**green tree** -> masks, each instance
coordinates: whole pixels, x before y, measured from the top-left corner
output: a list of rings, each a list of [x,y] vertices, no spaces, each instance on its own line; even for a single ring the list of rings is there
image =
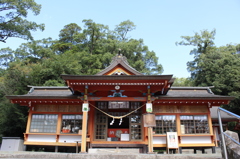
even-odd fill
[[[129,20],[125,21],[124,21],[120,23],[120,24],[116,26],[115,30],[117,33],[119,41],[124,41],[128,39],[127,36],[128,33],[133,30],[137,28],[136,27],[133,22],[132,22]]]
[[[84,26],[83,30],[79,29],[82,28],[76,24],[72,23],[65,26],[60,32],[59,38],[60,37],[59,41],[54,44],[52,48],[56,51],[56,54],[67,54],[66,59],[73,61],[78,60],[81,70],[78,74],[94,74],[107,67],[111,63],[111,58],[116,55],[120,47],[121,49],[121,53],[126,56],[130,65],[135,68],[139,71],[146,74],[161,74],[163,70],[162,65],[158,64],[158,59],[154,51],[149,51],[148,47],[144,44],[143,39],[127,39],[127,33],[131,31],[136,27],[133,22],[129,21],[124,21],[117,25],[113,31],[109,30],[108,26],[101,24],[95,23],[92,19],[87,19],[83,20]],[[75,56],[70,56],[73,54]]]
[[[61,54],[69,50],[72,50],[79,51],[78,47],[77,49],[77,44],[78,44],[83,41],[84,37],[83,33],[81,33],[82,28],[75,23],[71,23],[69,24],[64,26],[64,27],[61,31],[60,29],[59,40],[57,41],[55,41],[54,46],[53,44],[52,48],[57,54]]]
[[[0,136],[9,137],[23,137],[23,131],[24,133],[26,129],[26,125],[28,110],[27,112],[28,108],[26,107],[21,107],[18,105],[9,103],[9,100],[4,97],[0,97],[1,102],[0,103],[0,116],[1,114],[0,123],[1,128],[0,131]]]
[[[135,39],[126,39],[123,41],[118,39],[118,36],[115,31],[109,30],[107,26],[93,22],[92,20],[83,20],[85,28],[81,31],[81,27],[74,23],[67,25],[60,31],[59,40],[53,40],[50,38],[23,43],[20,47],[15,50],[11,50],[10,48],[4,48],[0,50],[0,60],[3,68],[7,68],[7,72],[16,68],[25,73],[24,75],[28,78],[26,83],[33,85],[63,85],[64,83],[59,75],[64,74],[89,75],[95,74],[105,68],[110,64],[112,57],[118,53],[118,49],[121,48],[123,53],[127,58],[130,65],[139,71],[146,74],[160,74],[163,70],[161,65],[158,63],[158,59],[154,51],[149,51],[148,47],[144,43],[142,39],[137,40]],[[129,23],[135,26],[132,22],[127,21],[127,23],[120,23],[122,28],[124,24],[129,25]],[[67,46],[63,50],[62,46]],[[27,84],[20,83],[26,86]],[[132,30],[127,27],[129,31]]]
[[[9,63],[14,61],[15,59],[14,55],[14,51],[8,47],[9,48],[6,48],[0,49],[0,68],[5,68],[9,66]]]
[[[192,45],[197,47],[189,53],[194,55],[194,60],[187,63],[188,69],[191,73],[191,77],[195,86],[214,86],[213,91],[215,94],[222,95],[228,95],[237,97],[229,105],[224,107],[231,111],[235,113],[239,114],[240,110],[239,106],[240,102],[240,85],[239,81],[240,77],[240,62],[239,45],[229,45],[218,47],[214,46],[214,42],[213,42],[216,31],[209,32],[205,30],[200,33],[202,34],[195,33],[195,36],[182,36],[183,40],[177,44],[184,45]]]
[[[16,59],[26,60],[30,60],[32,62],[36,62],[40,60],[52,57],[52,56],[56,54],[53,52],[51,47],[54,43],[51,38],[45,38],[47,39],[38,40],[34,40],[30,42],[21,44],[16,50],[15,49],[14,55]]]
[[[84,28],[83,32],[85,36],[84,46],[88,46],[84,48],[86,48],[88,49],[87,51],[91,54],[89,55],[101,53],[101,45],[103,45],[102,40],[106,37],[108,30],[108,26],[102,24],[98,24],[94,22],[90,19],[87,19],[83,20],[83,21],[85,29]]]
[[[191,77],[194,78],[196,78],[195,77],[201,69],[200,69],[198,64],[200,61],[200,57],[202,54],[206,54],[213,46],[214,48],[214,41],[216,33],[216,30],[214,29],[210,32],[207,30],[200,31],[200,34],[196,32],[194,35],[195,36],[181,36],[181,37],[183,40],[179,42],[176,42],[177,45],[183,45],[187,46],[189,45],[197,47],[190,51],[190,55],[194,55],[194,60],[187,63],[187,68],[190,73],[191,71]]]
[[[12,136],[10,137],[19,136],[23,136],[23,132],[25,131],[26,122],[28,111],[27,113],[28,108],[26,107],[19,107],[21,106],[15,104],[11,104],[8,99],[5,98],[5,95],[9,95],[26,94],[27,92],[28,79],[24,70],[18,70],[22,68],[17,66],[13,68],[15,69],[11,69],[4,71],[5,72],[1,75],[2,79],[1,81],[0,79],[0,88],[1,86],[0,93],[0,117],[1,115],[0,122],[0,133],[3,136],[7,137]]]
[[[181,77],[183,78],[173,77],[175,78],[174,82],[172,86],[181,87],[189,87],[193,86],[193,82],[191,78],[185,78]]]
[[[31,31],[36,31],[37,29],[44,30],[44,24],[38,24],[34,22],[29,21],[25,19],[27,16],[29,10],[30,10],[35,14],[33,15],[37,15],[40,13],[41,5],[38,4],[33,1],[35,0],[1,0],[0,3],[0,10],[1,14],[0,19],[0,41],[2,42],[6,42],[6,40],[10,37],[15,37],[25,39],[33,39],[32,34],[31,36]]]
[[[80,25],[79,27],[76,23],[71,23],[65,26],[64,27],[60,32],[59,37],[59,41],[65,43],[69,43],[76,44],[79,42],[77,42],[79,39],[78,35],[80,34],[82,29],[81,29]]]
[[[0,49],[0,67],[2,68],[6,68],[10,66],[8,65],[12,62],[20,61],[26,63],[36,63],[44,59],[49,58],[55,55],[55,54],[51,48],[54,42],[51,38],[47,38],[47,39],[38,40],[34,41],[34,40],[30,42],[21,44],[16,50],[13,50],[9,48],[6,48]]]

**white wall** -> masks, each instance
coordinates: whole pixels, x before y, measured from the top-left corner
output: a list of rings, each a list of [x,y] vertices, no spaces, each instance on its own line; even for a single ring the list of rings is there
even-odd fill
[[[182,136],[181,141],[182,144],[197,144],[208,143],[212,143],[211,138],[210,136],[195,136],[197,137],[193,136]]]
[[[166,137],[162,136],[153,136],[153,144],[166,144]]]
[[[37,135],[29,134],[28,137],[27,141],[38,142],[56,142],[56,135]]]
[[[56,135],[37,135],[29,134],[28,136],[28,140],[26,141],[37,142],[56,142]],[[81,142],[82,138],[80,135],[75,136],[69,135],[70,136],[66,135],[59,135],[59,142],[66,143],[76,143],[76,141]]]

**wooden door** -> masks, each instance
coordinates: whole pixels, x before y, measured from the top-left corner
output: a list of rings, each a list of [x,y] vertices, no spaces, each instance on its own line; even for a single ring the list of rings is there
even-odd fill
[[[104,114],[98,110],[96,110],[95,113],[95,132],[94,139],[97,140],[106,141],[107,137],[107,130],[108,116]],[[102,111],[107,112],[108,104],[108,102],[97,102],[97,107],[102,110]]]
[[[130,134],[130,141],[141,140],[142,140],[143,133],[142,126],[142,109],[141,109],[136,110],[138,108],[141,106],[141,102],[130,102],[130,111],[137,110],[133,112],[135,113],[133,113],[128,117],[130,117],[129,122],[130,126],[129,124]]]

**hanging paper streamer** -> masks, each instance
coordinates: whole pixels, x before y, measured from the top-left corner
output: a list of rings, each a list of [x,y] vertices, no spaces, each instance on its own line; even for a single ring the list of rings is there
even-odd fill
[[[113,125],[114,121],[114,117],[112,121],[110,124],[111,125]]]
[[[121,117],[119,124],[120,126],[122,122],[122,118]]]

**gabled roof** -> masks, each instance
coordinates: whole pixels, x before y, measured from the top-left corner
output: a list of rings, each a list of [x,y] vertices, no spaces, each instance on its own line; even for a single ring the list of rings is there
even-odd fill
[[[120,70],[127,74],[134,75],[143,75],[143,74],[139,72],[132,67],[131,67],[127,61],[127,58],[126,57],[121,55],[122,54],[120,54],[116,55],[116,56],[112,58],[112,62],[111,63],[108,67],[96,74],[97,75],[109,75],[109,73],[118,68],[123,68]]]

